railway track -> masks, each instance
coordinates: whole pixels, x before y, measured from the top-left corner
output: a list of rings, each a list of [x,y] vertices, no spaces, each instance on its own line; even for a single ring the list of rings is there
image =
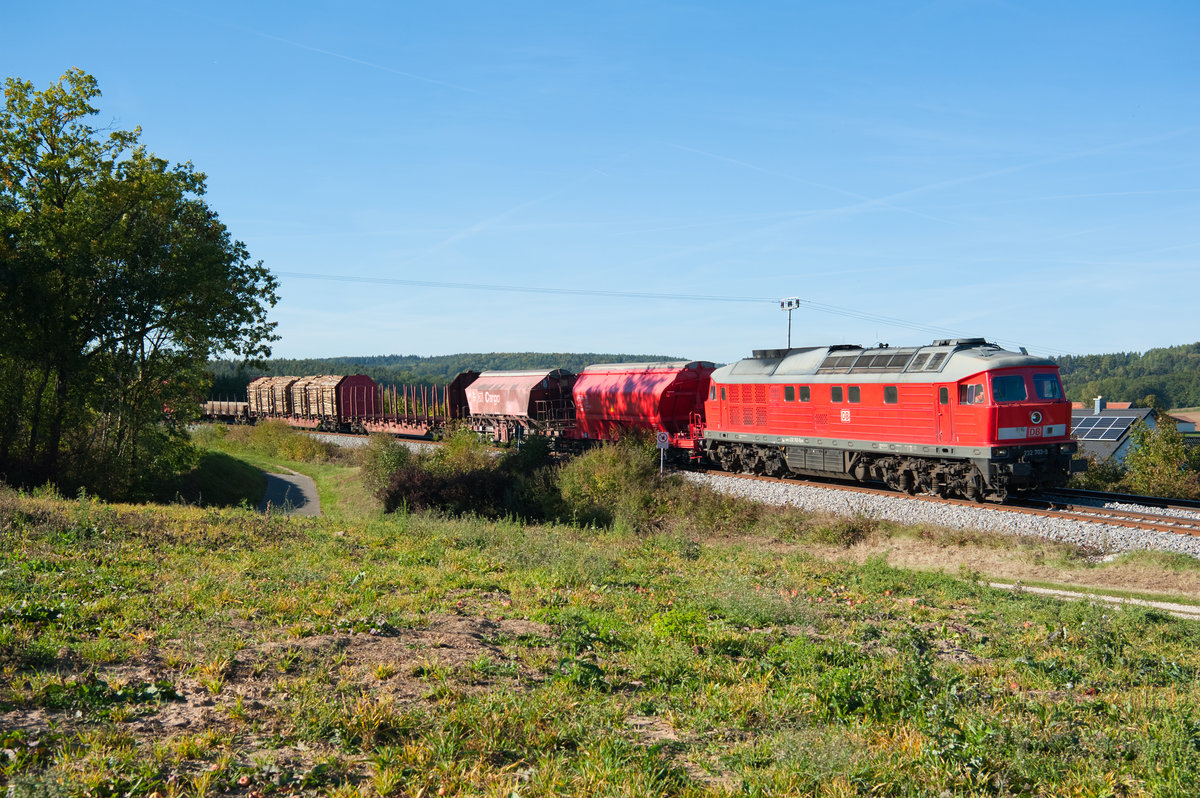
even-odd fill
[[[909,495],[890,490],[859,485],[730,473],[722,471],[703,470],[699,473],[744,479],[823,488],[860,494],[1004,513],[1018,514],[1099,524],[1134,529],[1200,537],[1200,513],[1189,506],[1163,499],[1155,500],[1165,509],[1191,511],[1191,516],[1151,512],[1070,501],[1069,494],[1056,491],[1051,495],[1011,499],[1003,504],[985,504],[959,499],[945,498],[929,495]],[[1092,492],[1078,492],[1088,494],[1086,498],[1095,503],[1107,496],[1109,502],[1115,502],[1111,495]],[[1119,495],[1123,503],[1148,506],[1139,500],[1151,498]]]
[[[1066,489],[1044,492],[1034,496],[1014,498],[1003,504],[980,503],[961,499],[943,498],[931,495],[908,495],[888,489],[845,483],[731,473],[717,470],[701,469],[696,473],[783,484],[808,486],[859,494],[1019,515],[1066,520],[1139,530],[1200,537],[1200,502]],[[365,436],[334,433],[314,433],[351,446],[365,444]],[[1146,508],[1158,508],[1164,512],[1146,512]],[[1115,505],[1135,505],[1141,509],[1132,509]]]
[[[1136,505],[1189,512],[1200,512],[1200,500],[1175,499],[1089,490],[1061,488],[1060,489],[1040,491],[1039,498],[1050,499],[1059,498],[1069,502],[1076,501],[1085,503],[1090,502],[1103,504],[1114,503]]]

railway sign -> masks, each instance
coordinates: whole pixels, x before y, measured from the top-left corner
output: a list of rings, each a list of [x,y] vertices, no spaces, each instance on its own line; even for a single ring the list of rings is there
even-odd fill
[[[660,452],[660,478],[663,474],[664,468],[665,451],[669,448],[669,434],[665,431],[657,431],[656,438],[657,447]]]

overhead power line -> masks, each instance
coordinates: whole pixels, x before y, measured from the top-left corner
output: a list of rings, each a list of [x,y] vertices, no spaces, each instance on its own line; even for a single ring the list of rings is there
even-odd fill
[[[351,283],[523,293],[549,295],[579,296],[682,301],[764,304],[779,305],[779,297],[764,297],[633,291],[597,288],[570,288],[424,280],[282,271],[276,271],[276,276]],[[934,325],[930,325],[799,298],[792,298],[802,306],[824,313],[923,332],[937,336],[972,337],[967,333]],[[1019,347],[1019,342],[996,338],[996,342]]]

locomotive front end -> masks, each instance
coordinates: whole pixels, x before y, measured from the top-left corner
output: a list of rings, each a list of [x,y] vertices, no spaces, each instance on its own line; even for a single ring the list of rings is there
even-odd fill
[[[1064,486],[1073,471],[1078,471],[1083,463],[1073,458],[1078,446],[1070,437],[1071,406],[1065,397],[1056,366],[1037,365],[1029,367],[1000,369],[986,373],[987,428],[989,439],[988,482],[1006,492],[1021,492]]]

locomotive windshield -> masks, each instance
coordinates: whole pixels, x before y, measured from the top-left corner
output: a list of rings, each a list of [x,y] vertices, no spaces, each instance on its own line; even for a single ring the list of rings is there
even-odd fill
[[[992,391],[994,402],[1013,402],[1026,400],[1027,396],[1024,378],[1018,374],[997,376],[992,377]]]
[[[1063,399],[1063,394],[1061,385],[1058,374],[1035,374],[1033,377],[1034,386],[1037,397],[1041,399]]]

